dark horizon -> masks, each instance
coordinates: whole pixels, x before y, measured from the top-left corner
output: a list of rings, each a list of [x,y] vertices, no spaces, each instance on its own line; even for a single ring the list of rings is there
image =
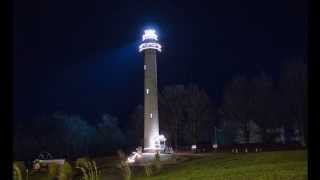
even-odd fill
[[[162,1],[158,2],[142,2],[110,3],[103,1],[98,1],[87,3],[76,1],[51,1],[27,2],[19,0],[14,0],[14,46],[14,119],[24,121],[30,119],[39,114],[47,114],[57,111],[82,115],[88,119],[97,119],[103,113],[107,113],[117,116],[123,121],[136,106],[143,103],[143,59],[138,50],[138,44],[145,26],[153,26],[158,30],[160,42],[163,46],[163,52],[158,55],[158,82],[159,91],[166,85],[195,83],[200,87],[205,89],[213,101],[219,101],[224,85],[234,76],[238,74],[249,76],[255,75],[263,70],[277,79],[282,65],[287,61],[306,58],[306,19],[307,13],[306,2],[283,0],[279,1],[255,2],[233,0],[220,2],[211,2],[195,3]]]

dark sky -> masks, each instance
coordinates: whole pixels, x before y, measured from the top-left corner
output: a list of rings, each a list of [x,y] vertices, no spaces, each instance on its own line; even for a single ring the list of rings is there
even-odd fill
[[[159,89],[165,85],[195,83],[206,90],[213,100],[221,93],[224,84],[236,74],[253,75],[262,69],[275,76],[282,62],[295,58],[306,57],[306,1],[300,0],[276,0],[260,1],[238,0],[185,1],[161,0],[136,1],[80,0],[37,0],[33,1],[15,0],[14,17],[14,55],[14,111],[16,119],[27,120],[39,114],[60,111],[84,115],[87,119],[94,119],[102,113],[109,113],[125,119],[137,104],[143,103],[143,58],[137,49],[144,27],[153,26],[158,32],[163,51],[158,57],[158,77]]]

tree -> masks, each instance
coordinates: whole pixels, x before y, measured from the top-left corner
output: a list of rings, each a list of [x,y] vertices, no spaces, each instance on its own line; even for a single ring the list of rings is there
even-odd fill
[[[288,126],[295,125],[299,130],[301,137],[301,145],[305,145],[307,137],[306,135],[307,130],[307,120],[308,112],[307,114],[308,109],[307,102],[307,66],[305,62],[298,61],[288,63],[284,66],[284,70],[281,77],[279,86],[283,104],[285,109],[284,114],[284,122],[288,128]]]
[[[192,84],[186,87],[182,85],[178,85],[168,86],[164,88],[161,92],[159,96],[159,106],[160,127],[165,133],[169,140],[171,140],[176,149],[179,145],[186,145],[195,144],[201,142],[209,142],[210,140],[211,132],[210,131],[212,127],[210,123],[213,116],[212,114],[210,101],[208,96],[204,90]]]
[[[103,150],[104,153],[107,150],[111,151],[122,147],[126,143],[125,141],[125,137],[123,133],[119,127],[117,118],[108,114],[104,114],[102,117],[102,121],[97,125],[98,144],[100,147],[99,149]]]
[[[63,148],[64,146],[65,148],[64,135],[62,132],[63,120],[55,117],[61,114],[62,117],[62,113],[55,113],[52,115],[41,115],[34,118],[30,121],[25,124],[26,128],[25,132],[26,136],[24,143],[31,149],[30,154],[33,158],[37,157],[40,152],[45,151],[52,153],[55,156],[62,156],[65,152]]]
[[[181,128],[180,123],[182,122],[183,116],[183,109],[185,102],[186,97],[185,94],[186,94],[185,89],[183,85],[175,85],[171,86],[166,86],[159,94],[159,119],[161,119],[160,124],[160,128],[164,131],[167,138],[173,145],[176,149],[178,146],[178,136],[181,130],[179,129]]]
[[[222,126],[224,134],[225,144],[229,144],[240,143],[237,141],[239,137],[237,137],[239,132],[240,123],[236,121],[227,120],[226,118],[227,118],[226,116],[222,116],[221,119],[223,122]]]
[[[243,133],[245,143],[249,143],[250,141],[250,122],[252,119],[252,111],[253,103],[252,98],[250,95],[249,86],[249,82],[246,78],[242,76],[238,76],[238,77],[233,78],[231,82],[226,86],[224,93],[224,98],[222,108],[223,113],[226,121],[230,121],[232,122],[226,124],[240,125],[239,126],[240,129]]]
[[[273,129],[277,127],[276,116],[276,110],[274,104],[276,103],[275,94],[276,96],[273,86],[273,82],[271,78],[267,76],[263,71],[261,74],[255,77],[251,80],[251,87],[248,88],[250,88],[252,93],[251,93],[253,105],[252,108],[253,118],[254,120],[261,129],[262,142],[269,143],[273,142],[274,138],[271,134],[267,133],[268,128],[269,129]]]
[[[92,138],[94,134],[95,130],[94,128],[88,125],[88,123],[79,116],[75,115],[70,115],[72,116],[66,116],[66,117],[63,122],[63,126],[62,133],[63,131],[65,141],[66,141],[68,153],[67,153],[69,157],[75,157],[79,155],[86,155],[89,153],[90,141]]]
[[[205,142],[209,142],[211,134],[210,131],[212,127],[210,123],[213,121],[210,121],[213,116],[211,109],[211,104],[208,96],[204,90],[200,90],[196,85],[190,84],[186,89],[186,95],[185,120],[188,128],[186,132],[191,133],[192,144],[196,144],[200,141]]]
[[[30,126],[28,126],[28,123],[21,121],[15,121],[14,125],[13,136],[13,155],[15,160],[20,160],[31,159],[38,155],[37,153],[39,153],[40,149],[38,143],[35,138],[35,137],[30,134]]]
[[[249,133],[249,140],[244,138],[246,138],[245,133],[243,129],[236,129],[236,135],[234,141],[234,142],[238,144],[251,143],[260,143],[262,141],[261,136],[261,128],[253,121],[249,121],[248,125]]]
[[[127,137],[133,139],[133,142],[137,142],[135,144],[139,143],[137,144],[143,145],[144,131],[140,128],[144,127],[144,110],[143,105],[139,104],[130,115],[129,120],[130,118],[128,134]]]

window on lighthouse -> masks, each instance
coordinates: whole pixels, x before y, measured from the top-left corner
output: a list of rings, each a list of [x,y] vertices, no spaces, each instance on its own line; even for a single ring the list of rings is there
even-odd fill
[[[152,118],[152,112],[150,115],[150,118]]]
[[[146,89],[146,94],[149,94],[149,89]]]
[[[144,65],[144,70],[146,70],[146,65]]]

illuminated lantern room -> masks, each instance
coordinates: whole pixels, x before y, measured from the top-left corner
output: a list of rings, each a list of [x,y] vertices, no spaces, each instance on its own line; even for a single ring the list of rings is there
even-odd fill
[[[143,50],[150,49],[154,49],[160,52],[161,52],[161,46],[158,42],[158,35],[157,35],[155,30],[153,29],[149,29],[145,30],[143,35],[142,38],[142,42],[140,46],[139,47],[139,52],[142,52]]]

